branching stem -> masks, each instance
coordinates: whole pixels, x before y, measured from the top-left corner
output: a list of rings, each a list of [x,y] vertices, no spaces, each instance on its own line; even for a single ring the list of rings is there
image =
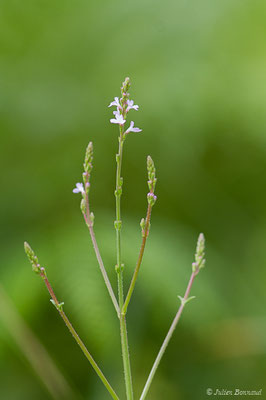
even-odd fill
[[[160,362],[163,356],[167,346],[170,340],[177,325],[184,308],[189,296],[190,291],[195,277],[197,275],[198,271],[194,271],[191,275],[189,282],[187,286],[185,294],[181,302],[181,304],[175,317],[166,336],[164,341],[161,347],[154,363],[140,398],[140,400],[144,400],[145,399],[148,392],[153,379]]]
[[[136,284],[137,279],[144,253],[146,243],[148,235],[149,235],[149,229],[151,216],[151,212],[152,208],[151,204],[148,204],[147,214],[146,218],[145,227],[140,250],[137,262],[133,276],[131,282],[122,310],[123,313],[126,314],[128,306],[129,303]]]
[[[122,193],[122,180],[121,176],[123,144],[124,140],[123,135],[123,127],[120,125],[119,149],[118,153],[116,157],[117,166],[116,175],[116,188],[115,192],[116,204],[116,219],[115,223],[116,235],[116,243],[117,263],[116,268],[118,283],[118,289],[119,305],[121,311],[123,306],[124,301],[123,288],[123,267],[121,259],[121,229],[122,225],[121,216],[121,203],[120,201]],[[133,400],[133,389],[130,363],[128,343],[125,314],[120,311],[120,324],[121,342],[124,371],[126,390],[127,400]]]
[[[119,400],[119,398],[105,377],[103,373],[93,358],[80,338],[67,317],[62,308],[62,304],[59,303],[45,272],[43,268],[40,271],[40,275],[43,279],[47,289],[53,301],[53,303],[64,321],[67,327],[81,349],[85,356],[88,360],[95,371],[110,394],[114,400]]]
[[[93,223],[90,219],[90,215],[89,198],[88,194],[86,194],[86,214],[83,214],[86,224],[89,230],[90,235],[93,245],[98,263],[104,280],[106,286],[114,306],[117,313],[118,317],[120,316],[120,308],[108,277],[99,249],[96,239],[93,227]]]

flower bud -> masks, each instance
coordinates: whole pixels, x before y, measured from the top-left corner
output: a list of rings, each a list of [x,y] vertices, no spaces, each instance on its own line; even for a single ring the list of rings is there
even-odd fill
[[[122,84],[121,91],[122,96],[128,93],[128,91],[131,85],[130,80],[129,76],[128,78],[127,76]]]
[[[157,199],[157,197],[153,192],[152,194],[151,192],[147,194],[147,198],[148,202],[152,207],[154,205]]]
[[[90,212],[90,217],[91,225],[93,226],[95,218],[95,217],[93,212]]]
[[[203,268],[205,264],[205,238],[203,234],[204,233],[201,233],[198,238],[195,256],[195,262],[192,263],[192,271],[198,273],[199,271],[199,270]]]
[[[154,192],[157,179],[156,178],[156,171],[154,163],[151,157],[149,155],[147,158],[147,163],[148,181],[148,186],[151,192]]]
[[[142,237],[146,236],[145,235],[145,220],[143,217],[140,222],[140,225],[142,233]]]
[[[85,157],[83,167],[84,165],[84,171],[88,173],[88,175],[89,175],[91,171],[93,166],[92,167],[93,155],[93,143],[91,142],[90,141],[86,149]]]
[[[83,197],[80,204],[80,208],[83,215],[87,214],[86,213],[86,202],[84,198]]]
[[[114,226],[117,231],[120,231],[122,227],[122,221],[121,220],[118,220],[114,221]]]
[[[25,240],[24,244],[24,248],[25,252],[28,257],[29,260],[32,266],[32,269],[35,273],[40,274],[41,272],[41,267],[39,263],[38,259],[34,252],[28,243]]]

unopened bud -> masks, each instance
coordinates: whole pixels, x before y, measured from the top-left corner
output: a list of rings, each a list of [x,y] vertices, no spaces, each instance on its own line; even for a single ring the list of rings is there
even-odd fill
[[[203,268],[205,264],[205,242],[205,238],[203,234],[204,233],[201,233],[198,238],[195,256],[195,262],[192,263],[192,268],[193,272],[199,272],[199,270]]]
[[[151,192],[147,194],[147,198],[148,202],[152,207],[154,205],[157,199],[157,197],[153,192],[152,194]]]
[[[90,141],[86,149],[84,164],[84,171],[90,174],[91,171],[93,166],[92,167],[93,155],[93,143],[91,142]]]
[[[142,233],[142,237],[146,236],[145,235],[145,220],[143,217],[140,222],[140,225]]]
[[[116,263],[115,268],[116,273],[118,273],[118,274],[124,270],[124,265],[123,262],[120,266],[120,268]]]
[[[92,227],[93,226],[95,218],[94,214],[92,211],[90,214],[90,219]]]
[[[156,178],[156,171],[154,163],[151,157],[149,155],[147,158],[147,163],[148,181],[148,186],[151,192],[154,192],[157,179]]]
[[[82,199],[80,205],[80,207],[82,214],[86,214],[86,203],[85,199]]]
[[[40,265],[37,257],[34,252],[30,246],[27,242],[24,242],[24,248],[25,252],[28,257],[29,260],[32,266],[32,269],[35,273],[40,274],[41,270],[41,266]]]
[[[122,227],[122,221],[121,220],[118,220],[114,221],[114,226],[116,230],[120,231]]]
[[[130,87],[131,85],[129,76],[128,78],[127,76],[122,84],[121,91],[122,96],[127,94]]]

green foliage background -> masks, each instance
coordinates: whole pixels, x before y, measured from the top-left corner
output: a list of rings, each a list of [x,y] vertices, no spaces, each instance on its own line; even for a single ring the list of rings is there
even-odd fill
[[[207,399],[206,388],[245,389],[266,391],[265,286],[266,194],[265,183],[266,161],[266,80],[265,76],[266,3],[260,0],[186,1],[157,0],[113,1],[31,1],[0,0],[0,73],[1,197],[0,202],[1,224],[0,281],[21,314],[49,352],[74,389],[85,399],[102,400],[109,397],[51,305],[43,284],[31,271],[23,250],[23,240],[28,240],[45,266],[60,300],[65,302],[66,312],[113,385],[124,398],[118,322],[100,275],[87,230],[80,214],[78,196],[71,194],[76,182],[80,181],[85,147],[92,139],[95,151],[91,196],[92,208],[95,214],[95,231],[110,278],[115,286],[115,235],[113,227],[114,214],[115,154],[117,150],[117,129],[109,123],[112,113],[106,106],[117,95],[123,78],[130,75],[132,82],[131,95],[141,109],[129,115],[144,132],[132,135],[126,140],[123,170],[124,190],[122,201],[123,227],[123,257],[126,267],[126,285],[130,281],[141,240],[139,222],[146,212],[146,157],[149,153],[155,161],[158,177],[158,200],[153,210],[152,227],[143,264],[128,316],[130,350],[136,395],[140,393],[158,350],[178,307],[177,294],[183,295],[190,272],[198,233],[204,231],[207,243],[207,265],[195,282],[193,293],[197,298],[188,305],[159,369],[148,399],[184,400]],[[9,333],[0,313],[0,398],[10,400],[51,398]]]

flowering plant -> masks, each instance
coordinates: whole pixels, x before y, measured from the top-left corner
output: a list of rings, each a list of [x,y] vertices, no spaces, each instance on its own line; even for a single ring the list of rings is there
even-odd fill
[[[121,258],[121,231],[122,227],[121,212],[121,199],[123,187],[122,170],[122,164],[123,146],[129,133],[137,133],[143,131],[131,121],[127,129],[125,127],[130,109],[138,112],[139,106],[134,103],[129,94],[130,81],[127,77],[121,86],[121,98],[115,97],[108,107],[117,107],[113,113],[115,118],[110,119],[110,123],[119,125],[119,147],[116,156],[116,186],[115,190],[116,206],[116,219],[114,223],[116,234],[116,263],[115,270],[117,275],[118,289],[118,300],[114,292],[107,273],[99,250],[94,231],[94,215],[91,211],[89,195],[90,187],[90,178],[93,166],[93,145],[91,141],[87,147],[84,161],[83,183],[78,182],[72,192],[81,194],[81,211],[89,231],[96,256],[103,278],[119,320],[120,326],[121,343],[126,394],[127,400],[134,399],[126,322],[126,316],[129,304],[134,290],[141,265],[147,239],[149,234],[152,209],[157,199],[155,192],[156,182],[157,182],[155,165],[151,157],[147,156],[148,189],[146,217],[141,219],[140,223],[142,238],[140,249],[136,265],[129,288],[125,297],[123,279],[124,265]],[[139,400],[145,400],[156,371],[185,306],[194,296],[189,297],[194,279],[205,264],[205,240],[203,234],[199,234],[196,250],[195,260],[192,264],[192,272],[184,296],[178,296],[181,304],[160,349],[149,375]],[[25,251],[32,265],[32,269],[42,278],[51,297],[51,301],[61,316],[72,335],[113,399],[119,400],[118,396],[69,321],[63,309],[64,303],[58,301],[47,276],[45,268],[40,265],[37,257],[27,242],[24,242]]]

